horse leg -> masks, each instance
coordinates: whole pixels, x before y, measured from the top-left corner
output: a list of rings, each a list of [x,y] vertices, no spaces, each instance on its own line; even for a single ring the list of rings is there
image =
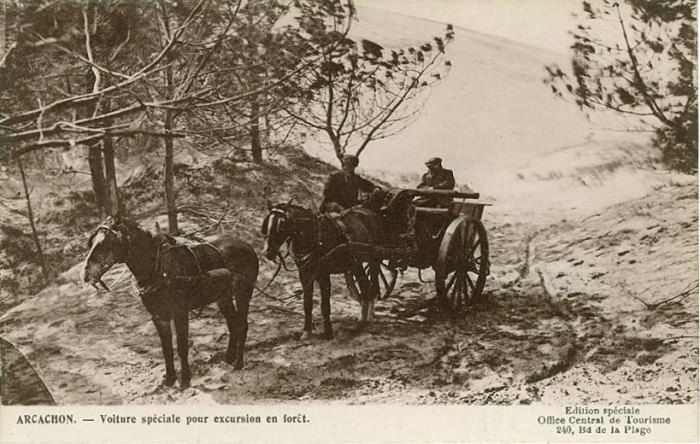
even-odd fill
[[[347,289],[349,294],[353,299],[359,303],[361,302],[360,296],[355,285],[354,286],[355,281],[353,272],[348,271],[344,273]]]
[[[177,351],[181,366],[180,387],[183,389],[189,387],[191,378],[191,374],[188,362],[188,322],[189,322],[187,309],[179,308],[175,314],[175,328],[177,336]]]
[[[229,334],[229,338],[225,361],[230,364],[233,362],[237,354],[238,338],[238,332],[236,316],[236,309],[233,304],[232,299],[232,295],[216,301],[220,312],[224,317],[226,321]]]
[[[171,319],[153,316],[152,320],[158,332],[161,341],[161,345],[164,359],[165,359],[166,371],[164,382],[165,386],[172,386],[176,380],[176,373],[174,365],[174,359],[172,341],[172,334],[170,326],[170,320]]]
[[[323,318],[324,331],[323,335],[324,339],[332,339],[333,335],[332,326],[330,319],[330,310],[331,312],[330,303],[331,289],[330,276],[329,274],[325,274],[319,278],[319,283],[321,295],[321,310]]]
[[[254,287],[245,288],[236,292],[237,321],[238,327],[236,363],[235,363],[234,368],[238,370],[243,369],[244,365],[244,357],[245,343],[247,338],[248,324],[248,310]]]
[[[310,338],[313,330],[312,314],[313,308],[313,293],[314,285],[313,276],[309,273],[300,272],[300,280],[302,284],[303,293],[304,319],[304,330],[301,337],[302,340]]]
[[[367,320],[368,322],[373,320],[374,312],[374,306],[376,299],[379,295],[380,290],[379,285],[380,262],[373,259],[370,263],[369,271],[370,269],[370,291],[368,295],[369,299],[366,303],[367,305]]]
[[[367,322],[368,308],[369,308],[368,301],[369,294],[371,291],[371,287],[370,282],[367,277],[361,264],[356,261],[353,261],[354,265],[354,273],[359,284],[360,290],[360,295],[361,309],[360,313],[359,320],[361,324],[365,324]]]

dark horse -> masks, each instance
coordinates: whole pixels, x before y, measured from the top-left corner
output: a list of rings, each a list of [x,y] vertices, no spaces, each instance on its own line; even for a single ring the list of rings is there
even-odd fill
[[[91,236],[89,244],[90,248],[86,261],[84,281],[96,286],[100,284],[107,289],[101,278],[115,263],[125,263],[137,281],[142,301],[152,317],[160,338],[166,366],[165,385],[172,386],[176,379],[170,322],[174,320],[177,337],[177,351],[181,365],[181,387],[188,387],[191,376],[188,361],[188,311],[216,302],[221,313],[225,317],[229,333],[226,361],[239,370],[244,366],[243,356],[248,327],[247,315],[259,267],[257,255],[251,246],[228,235],[217,235],[207,238],[206,242],[193,246],[177,245],[173,238],[162,233],[158,227],[153,235],[139,227],[137,223],[118,217],[107,218]]]
[[[262,223],[262,232],[266,237],[264,253],[269,260],[273,260],[280,255],[280,248],[285,242],[289,242],[289,247],[297,267],[304,295],[304,309],[305,319],[302,339],[310,337],[312,330],[312,317],[314,281],[318,281],[321,292],[321,309],[324,325],[324,337],[330,339],[333,335],[330,319],[330,275],[352,272],[360,284],[361,308],[361,323],[368,321],[374,301],[379,290],[377,278],[369,279],[362,269],[362,262],[368,262],[372,271],[377,270],[380,263],[378,258],[365,254],[353,254],[346,246],[349,241],[370,245],[377,244],[380,228],[380,219],[376,212],[360,207],[356,207],[346,210],[336,217],[328,214],[317,215],[312,211],[290,203],[273,205],[268,201],[269,212]],[[376,272],[370,272],[370,276],[377,276]]]

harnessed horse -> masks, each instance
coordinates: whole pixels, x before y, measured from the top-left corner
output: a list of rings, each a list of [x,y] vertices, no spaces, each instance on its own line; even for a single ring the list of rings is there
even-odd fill
[[[172,386],[176,380],[170,323],[174,320],[177,337],[177,351],[181,366],[180,386],[185,387],[189,386],[191,374],[188,362],[188,345],[189,311],[216,302],[227,323],[229,338],[225,361],[234,363],[234,368],[241,369],[244,364],[244,350],[248,327],[247,315],[259,267],[257,255],[251,246],[228,235],[217,235],[207,238],[205,243],[193,246],[177,245],[173,238],[161,232],[158,226],[154,235],[142,229],[134,222],[117,216],[106,219],[91,236],[83,279],[97,288],[97,283],[108,290],[101,278],[114,264],[125,263],[137,281],[142,302],[150,314],[159,335],[166,366],[164,385]]]
[[[360,256],[353,254],[347,246],[348,242],[355,241],[370,244],[376,243],[379,232],[379,218],[377,214],[369,210],[356,207],[345,211],[337,218],[327,214],[317,215],[310,210],[290,203],[273,205],[268,201],[268,213],[262,224],[262,233],[265,237],[264,254],[269,261],[281,256],[280,249],[286,242],[297,267],[304,295],[304,311],[305,319],[302,340],[310,337],[313,328],[312,321],[314,281],[319,282],[324,330],[323,336],[327,339],[332,338],[333,334],[330,318],[330,275],[352,272],[360,284],[360,297],[362,306],[360,319],[363,324],[369,320],[374,302],[379,290],[376,272],[369,273],[376,279],[368,279],[362,268],[362,262],[368,262],[372,270],[378,270],[379,260],[371,255]]]

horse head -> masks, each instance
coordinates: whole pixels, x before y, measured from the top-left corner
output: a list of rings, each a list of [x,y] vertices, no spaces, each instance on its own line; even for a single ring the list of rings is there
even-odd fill
[[[89,250],[86,260],[83,279],[97,288],[97,283],[107,290],[109,290],[101,278],[112,266],[118,263],[125,262],[128,254],[128,244],[126,228],[119,216],[110,216],[102,222],[92,234],[88,241]]]
[[[261,232],[265,237],[264,254],[267,259],[272,260],[279,255],[279,250],[284,243],[292,234],[292,226],[293,222],[291,214],[291,203],[273,205],[269,200],[267,204],[269,212],[262,222]]]

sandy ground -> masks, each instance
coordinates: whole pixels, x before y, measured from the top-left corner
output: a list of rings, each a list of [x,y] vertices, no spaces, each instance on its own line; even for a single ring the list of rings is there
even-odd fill
[[[32,296],[0,318],[0,334],[26,354],[59,404],[188,403],[259,403],[319,400],[344,403],[466,403],[470,404],[587,403],[696,403],[698,398],[697,195],[694,183],[669,185],[644,198],[609,207],[589,216],[536,225],[495,209],[484,217],[490,240],[493,272],[487,282],[488,303],[470,309],[462,319],[451,319],[433,308],[434,285],[420,282],[414,269],[400,277],[394,296],[378,303],[376,320],[361,332],[357,328],[358,305],[346,296],[338,278],[331,303],[336,337],[328,342],[317,336],[306,342],[297,339],[302,327],[301,291],[294,273],[282,272],[264,295],[257,292],[253,303],[245,370],[237,372],[223,361],[226,327],[215,308],[208,308],[199,316],[191,316],[192,387],[183,391],[159,386],[164,370],[157,336],[127,274],[117,266],[106,278],[116,291],[98,292],[77,282],[80,264],[63,276],[64,283]],[[274,266],[264,261],[259,287],[268,282]],[[320,328],[320,312],[315,306],[316,325]],[[432,272],[424,272],[423,280],[432,280]]]

